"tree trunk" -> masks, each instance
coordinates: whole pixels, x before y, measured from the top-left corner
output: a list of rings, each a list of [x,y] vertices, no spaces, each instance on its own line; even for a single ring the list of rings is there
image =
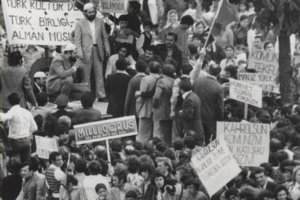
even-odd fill
[[[282,32],[279,36],[279,75],[280,91],[283,105],[288,104],[292,104],[294,100],[293,96],[292,81],[292,68],[291,63],[290,42],[290,38],[287,34],[283,33]]]

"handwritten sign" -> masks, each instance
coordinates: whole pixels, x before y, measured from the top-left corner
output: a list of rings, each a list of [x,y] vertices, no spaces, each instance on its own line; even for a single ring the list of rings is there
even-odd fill
[[[111,13],[126,13],[125,4],[125,0],[102,0],[101,3],[101,8],[102,12]]]
[[[229,97],[238,101],[244,102],[244,103],[248,104],[261,108],[262,106],[262,88],[258,86],[257,86],[247,83],[233,79],[230,79]]]
[[[236,161],[226,145],[224,140],[218,138],[213,141],[207,146],[201,149],[201,151],[191,158],[191,163],[192,165],[206,189],[210,197],[227,184],[230,180],[238,175],[241,171]]]
[[[39,136],[35,136],[36,148],[36,152],[40,158],[47,159],[49,159],[49,154],[54,151],[58,151],[58,145],[56,139],[53,139]]]
[[[229,148],[234,157],[237,161],[239,165],[244,166],[259,166],[261,163],[268,162],[269,154],[270,132],[270,124],[248,123],[226,122],[217,122],[217,137],[225,140]]]
[[[75,27],[77,20],[83,18],[83,14],[71,3],[58,3],[46,2],[31,0],[2,0],[3,13],[7,30],[8,40],[10,44],[22,44],[45,45],[66,45],[71,38],[71,34]]]
[[[102,121],[83,124],[74,126],[75,136],[77,145],[78,144],[82,144],[89,143],[106,140],[117,138],[125,137],[135,135],[137,135],[137,128],[135,116],[127,116],[129,117],[116,118]]]
[[[274,77],[275,76],[266,74],[258,73],[239,73],[238,76],[238,80],[249,83],[253,85],[257,85],[257,86],[261,87],[264,92],[271,92],[279,94],[279,85],[274,82]]]
[[[264,84],[269,85],[273,85],[274,90],[275,93],[279,92],[279,86],[276,80],[279,75],[279,68],[278,55],[275,53],[270,53],[266,51],[258,49],[253,49],[249,51],[251,52],[250,53],[248,61],[248,69],[254,69],[256,73],[260,74],[259,75],[260,85]],[[265,87],[269,89],[271,88],[269,87]],[[269,91],[269,92],[273,92],[274,91]]]

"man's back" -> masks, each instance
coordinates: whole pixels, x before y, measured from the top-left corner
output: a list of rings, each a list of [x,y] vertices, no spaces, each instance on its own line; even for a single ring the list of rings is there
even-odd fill
[[[223,90],[221,85],[212,77],[208,76],[208,77],[199,78],[195,80],[194,85],[194,91],[200,98],[202,111],[201,109],[203,123],[204,122],[209,123],[214,123],[218,120],[223,118]]]
[[[91,122],[98,121],[101,119],[101,115],[100,111],[97,110],[91,107],[92,108],[82,108],[73,112],[73,115],[72,122],[75,126],[75,124],[79,124]]]

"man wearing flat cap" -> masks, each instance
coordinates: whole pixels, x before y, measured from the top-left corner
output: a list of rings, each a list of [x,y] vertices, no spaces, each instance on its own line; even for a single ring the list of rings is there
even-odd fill
[[[96,16],[96,10],[94,4],[90,3],[84,4],[84,13],[85,17],[77,22],[75,29],[75,43],[77,47],[77,55],[81,62],[84,66],[83,71],[83,82],[87,82],[91,86],[90,82],[91,76],[92,71],[94,75],[95,85],[95,94],[99,101],[102,101],[106,96],[104,87],[103,70],[103,62],[106,56],[108,57],[110,53],[110,48],[108,39],[108,35],[105,28],[103,20],[97,17]]]

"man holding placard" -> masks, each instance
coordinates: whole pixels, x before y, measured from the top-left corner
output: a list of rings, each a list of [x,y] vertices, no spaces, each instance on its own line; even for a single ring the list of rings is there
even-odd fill
[[[104,59],[110,55],[110,48],[108,39],[108,35],[105,29],[104,23],[102,19],[96,17],[96,9],[93,3],[88,3],[84,5],[84,12],[85,18],[77,22],[75,29],[75,43],[77,47],[77,56],[79,57],[80,61],[84,66],[83,81],[89,83],[89,87],[91,87],[90,81],[91,77],[91,72],[93,71],[95,83],[95,94],[99,101],[103,101],[106,96],[104,87],[103,70],[103,63]]]

